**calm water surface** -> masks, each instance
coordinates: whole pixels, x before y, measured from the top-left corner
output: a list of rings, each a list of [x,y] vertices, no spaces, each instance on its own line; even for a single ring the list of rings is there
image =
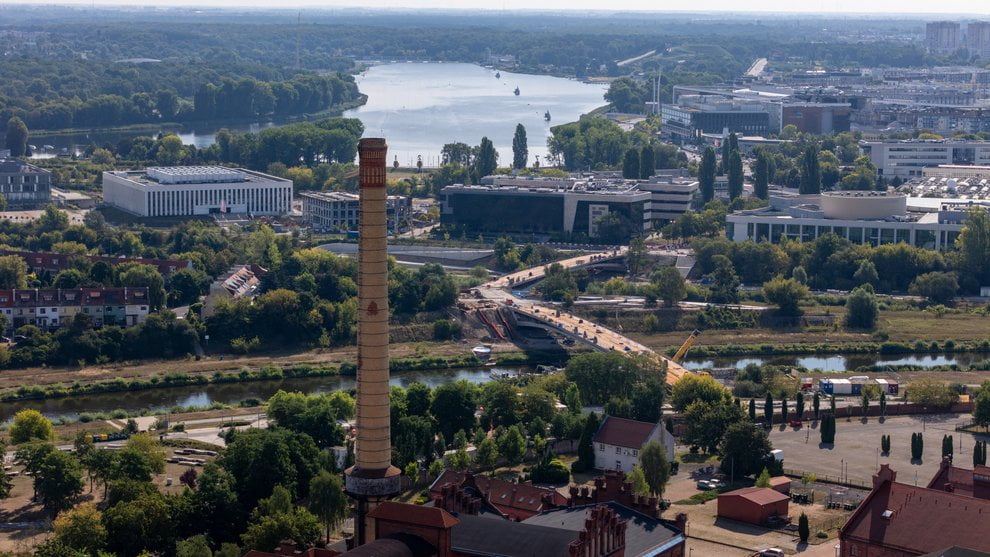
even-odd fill
[[[494,70],[471,64],[455,63],[396,63],[373,66],[357,77],[360,91],[369,96],[367,104],[343,115],[360,119],[365,124],[367,136],[384,135],[388,140],[390,161],[397,156],[402,165],[413,165],[420,155],[426,166],[438,165],[442,145],[458,141],[477,146],[483,136],[488,136],[500,152],[500,164],[508,166],[512,160],[511,144],[516,124],[521,122],[527,129],[530,165],[538,154],[544,161],[550,125],[576,121],[579,116],[603,105],[606,85],[590,84],[562,78],[501,72],[501,79],[496,79]],[[81,151],[91,144],[115,144],[122,139],[141,135],[156,136],[157,132],[97,132],[47,136],[32,134],[30,142],[39,148],[44,145]],[[187,125],[178,134],[184,144],[193,144],[200,148],[214,144],[214,133],[223,126],[234,132],[254,132],[278,125],[274,122],[258,122],[249,124],[225,125],[216,123]],[[551,111],[552,122],[544,121],[545,111]],[[520,90],[519,97],[512,93],[517,86]]]
[[[356,388],[356,377],[337,377],[300,378],[239,383],[203,385],[154,389],[143,391],[108,393],[53,399],[0,403],[0,423],[10,420],[17,411],[28,408],[40,410],[49,419],[67,418],[73,419],[84,413],[107,413],[120,409],[130,412],[148,411],[152,413],[162,412],[175,406],[208,406],[214,403],[236,404],[249,399],[267,400],[279,390],[319,393]],[[416,381],[432,387],[464,379],[474,383],[490,382],[492,371],[514,373],[529,368],[517,367],[485,367],[448,370],[405,372],[393,374],[390,381],[392,385],[407,387]]]
[[[371,67],[357,78],[359,89],[370,97],[366,105],[347,112],[344,116],[360,118],[366,127],[366,135],[383,136],[388,139],[390,161],[397,157],[402,165],[412,165],[420,155],[427,166],[436,166],[444,143],[459,142],[477,146],[484,135],[490,138],[499,152],[500,165],[510,165],[512,160],[512,139],[517,123],[523,123],[527,132],[530,165],[538,154],[543,161],[547,153],[546,142],[551,126],[578,120],[579,116],[603,105],[604,85],[584,83],[563,78],[502,72],[500,78],[495,78],[495,70],[471,64],[455,63],[397,63]],[[544,115],[549,110],[552,122],[545,122]],[[513,95],[516,87],[520,88],[520,96]]]

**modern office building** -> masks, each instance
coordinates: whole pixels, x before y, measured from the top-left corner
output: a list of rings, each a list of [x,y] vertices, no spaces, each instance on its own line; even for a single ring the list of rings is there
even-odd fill
[[[846,132],[850,130],[851,104],[842,102],[809,102],[789,101],[782,106],[782,126],[793,125],[801,132],[816,134],[826,134]]]
[[[779,105],[775,106],[771,103],[751,102],[716,97],[682,96],[679,104],[665,104],[661,106],[662,135],[676,143],[689,143],[698,141],[702,133],[721,133],[725,130],[742,135],[761,136],[780,131]],[[777,126],[771,123],[771,115],[775,111]]]
[[[17,159],[8,159],[0,158],[0,194],[5,198],[8,209],[26,209],[42,207],[51,201],[51,175],[48,170],[42,169]]]
[[[692,204],[699,195],[700,190],[698,180],[690,176],[685,168],[675,170],[661,170],[648,180],[637,184],[638,190],[650,193],[650,205],[645,218],[655,225],[660,225],[673,220],[690,210]]]
[[[244,169],[235,169],[213,166],[191,167],[150,167],[142,171],[111,171],[103,173],[103,186],[104,200],[107,204],[142,217],[210,215],[215,214],[277,215],[291,211],[293,189],[291,180]]]
[[[860,143],[865,155],[869,156],[878,170],[878,174],[886,178],[900,177],[905,178],[923,176],[923,168],[944,165],[990,165],[990,141],[955,139],[941,140],[899,140],[865,141]]]
[[[343,192],[304,192],[299,194],[302,204],[303,220],[315,229],[323,231],[353,231],[358,229],[360,212],[359,207],[359,195]],[[387,228],[389,234],[396,234],[408,220],[412,211],[412,203],[411,198],[402,196],[387,196]]]
[[[123,287],[115,288],[34,289],[0,290],[0,310],[6,318],[9,332],[25,325],[33,325],[45,330],[51,330],[70,325],[75,316],[80,314],[88,316],[93,326],[114,325],[129,327],[144,322],[149,312],[149,293],[147,287]]]
[[[960,24],[958,22],[946,21],[938,21],[926,23],[926,33],[925,44],[926,48],[929,53],[942,55],[951,54],[960,48],[961,42]]]
[[[952,246],[962,229],[970,203],[943,203],[938,208],[927,211],[908,211],[907,195],[897,193],[862,191],[843,192],[827,192],[820,195],[785,196],[779,194],[771,195],[771,206],[759,209],[735,212],[727,216],[726,236],[734,241],[749,241],[779,243],[785,239],[808,242],[828,233],[833,233],[854,243],[874,246],[904,242],[914,246],[935,250],[945,250]]]
[[[649,212],[651,193],[637,190],[634,186],[610,186],[591,182],[565,189],[532,187],[528,188],[514,187],[452,185],[441,189],[441,223],[458,227],[471,234],[481,233],[535,234],[565,239],[573,234],[594,238],[599,237],[599,225],[604,218],[614,215],[633,233],[650,229]]]

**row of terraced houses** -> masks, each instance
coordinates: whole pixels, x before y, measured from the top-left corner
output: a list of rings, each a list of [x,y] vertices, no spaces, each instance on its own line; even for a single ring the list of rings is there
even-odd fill
[[[70,325],[75,315],[87,315],[93,326],[114,325],[129,327],[144,322],[150,311],[148,287],[118,287],[114,288],[28,289],[0,290],[0,312],[6,317],[8,332],[25,325],[33,325],[49,330]]]

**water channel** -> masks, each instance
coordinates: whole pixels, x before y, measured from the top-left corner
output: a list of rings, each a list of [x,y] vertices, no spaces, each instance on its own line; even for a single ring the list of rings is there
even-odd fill
[[[472,64],[456,63],[417,63],[374,64],[356,78],[360,91],[369,96],[367,104],[343,115],[361,119],[368,135],[384,134],[389,143],[390,160],[397,156],[402,165],[414,165],[419,155],[426,166],[437,166],[444,143],[459,142],[477,146],[483,136],[489,136],[499,151],[501,165],[509,165],[512,159],[511,145],[516,123],[522,123],[527,129],[530,164],[538,154],[543,161],[547,153],[546,140],[551,125],[575,121],[582,115],[604,104],[605,86],[556,77],[502,72],[497,79],[493,70]],[[66,149],[80,152],[91,144],[115,144],[122,139],[139,136],[155,136],[162,130],[98,131],[48,135],[33,132],[30,141],[34,146],[52,145],[56,152]],[[256,132],[285,123],[269,121],[229,125],[197,123],[183,126],[176,132],[184,144],[192,144],[200,148],[213,144],[216,131],[223,126],[236,133]],[[552,121],[543,118],[548,110]],[[518,96],[513,93],[516,86],[521,91]],[[49,157],[53,154],[38,154],[37,157]]]
[[[279,390],[319,393],[356,388],[356,378],[352,376],[332,376],[328,377],[298,378],[162,388],[139,391],[106,393],[60,398],[0,403],[0,422],[8,420],[18,411],[24,409],[37,409],[50,419],[55,420],[60,418],[75,419],[84,413],[109,413],[117,409],[135,413],[146,410],[150,413],[163,413],[172,407],[206,407],[215,403],[235,405],[250,399],[265,401]],[[463,380],[479,383],[490,381],[492,372],[512,374],[529,369],[521,367],[500,367],[496,366],[450,370],[414,371],[393,374],[390,384],[406,387],[415,382],[421,382],[432,388],[442,384]]]
[[[10,419],[15,412],[27,408],[37,409],[51,419],[74,419],[85,413],[109,413],[117,409],[129,412],[148,411],[152,413],[163,412],[172,407],[183,406],[205,407],[215,403],[235,405],[243,401],[253,399],[264,401],[280,389],[308,393],[318,393],[355,388],[355,377],[332,377],[302,378],[164,388],[141,391],[84,395],[75,397],[0,403],[0,422]],[[827,372],[841,372],[854,370],[860,366],[877,365],[890,366],[911,365],[920,368],[955,364],[963,367],[989,359],[990,355],[979,353],[959,353],[955,354],[917,354],[892,356],[869,354],[819,356],[784,356],[717,358],[689,358],[684,365],[691,370],[735,367],[741,369],[749,364],[799,366]],[[405,387],[415,382],[421,382],[431,387],[463,379],[475,383],[491,381],[491,372],[512,374],[532,370],[524,367],[479,367],[453,370],[403,372],[392,375],[391,384]]]

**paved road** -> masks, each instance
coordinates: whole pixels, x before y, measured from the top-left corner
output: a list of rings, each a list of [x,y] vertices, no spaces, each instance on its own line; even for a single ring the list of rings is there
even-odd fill
[[[672,384],[689,372],[686,368],[655,352],[646,346],[626,337],[622,334],[556,308],[518,297],[507,291],[513,284],[523,280],[527,281],[537,280],[543,277],[545,266],[536,267],[503,276],[480,286],[476,290],[482,299],[511,307],[518,313],[552,327],[566,335],[577,338],[602,351],[616,351],[643,354],[667,362],[667,382]],[[624,256],[628,248],[622,247],[609,252],[579,256],[558,262],[566,268],[581,267],[593,261],[603,261]]]

